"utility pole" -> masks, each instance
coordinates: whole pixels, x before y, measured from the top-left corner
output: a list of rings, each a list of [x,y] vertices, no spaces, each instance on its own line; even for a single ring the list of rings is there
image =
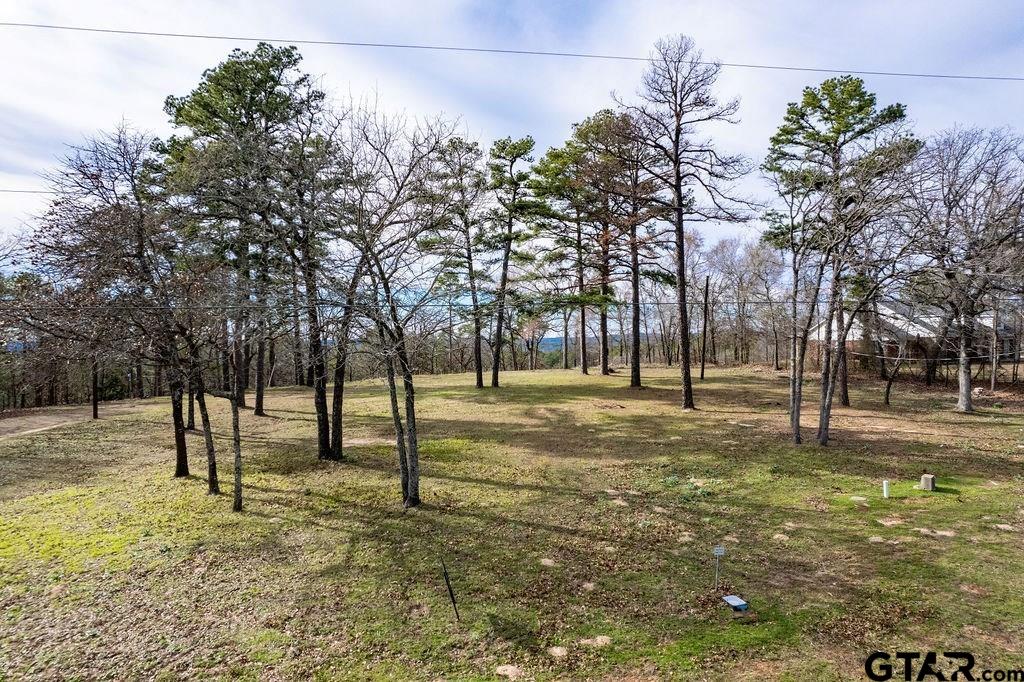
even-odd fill
[[[700,379],[703,380],[705,376],[706,350],[709,303],[709,286],[710,276],[706,275],[703,299],[703,314],[702,331],[701,358]]]

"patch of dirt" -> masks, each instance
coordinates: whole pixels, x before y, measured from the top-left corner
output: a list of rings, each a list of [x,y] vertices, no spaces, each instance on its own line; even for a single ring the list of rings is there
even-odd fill
[[[580,644],[586,646],[596,648],[602,648],[611,644],[611,638],[606,635],[597,635],[597,636],[580,640]]]
[[[975,584],[965,583],[959,586],[962,591],[969,594],[982,597],[986,596],[991,592],[986,588]]]
[[[871,536],[867,539],[869,543],[878,544],[885,544],[896,545],[901,544],[902,541],[894,539],[888,540],[880,536]]]
[[[350,438],[346,437],[344,440],[344,446],[347,447],[351,446],[354,447],[380,445],[395,445],[395,438],[377,437],[354,437]]]
[[[921,528],[913,528],[912,530],[926,536],[940,537],[949,538],[954,537],[958,534],[953,530],[952,530]]]
[[[526,673],[519,666],[508,664],[498,666],[495,670],[495,674],[506,679],[515,680],[522,678]]]
[[[18,410],[0,416],[0,440],[8,439],[40,432],[80,422],[92,420],[92,405],[75,405]],[[120,401],[100,404],[99,413],[101,419],[129,414],[137,412],[144,407],[142,401]]]

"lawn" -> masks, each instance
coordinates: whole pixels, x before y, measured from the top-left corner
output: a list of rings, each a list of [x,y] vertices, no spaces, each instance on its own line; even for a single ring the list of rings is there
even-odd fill
[[[474,390],[469,374],[418,378],[424,506],[402,511],[384,386],[373,380],[351,385],[346,402],[346,462],[317,462],[311,395],[304,389],[272,389],[264,418],[242,414],[246,511],[232,514],[229,496],[207,496],[201,434],[189,435],[192,479],[174,479],[168,404],[150,400],[138,411],[0,441],[0,679],[113,677],[287,679],[556,679],[772,678],[816,680],[862,678],[864,657],[873,650],[971,651],[984,668],[1024,667],[1024,505],[1024,402],[1011,396],[982,400],[978,415],[954,415],[952,393],[896,385],[893,408],[882,407],[880,383],[864,380],[852,386],[853,408],[838,409],[833,446],[792,446],[785,432],[786,377],[774,372],[717,370],[697,386],[698,412],[680,411],[675,369],[650,369],[645,390],[629,390],[627,375],[585,377],[569,371],[507,373],[501,390]],[[214,400],[222,487],[229,489],[231,459],[228,409]],[[715,594],[712,547],[725,545],[721,591]],[[746,615],[735,615],[719,599],[737,593],[752,604]],[[937,475],[940,489],[931,494],[913,488],[923,471]],[[440,561],[448,567],[461,619],[455,620]],[[882,479],[893,482],[889,500],[881,497]]]

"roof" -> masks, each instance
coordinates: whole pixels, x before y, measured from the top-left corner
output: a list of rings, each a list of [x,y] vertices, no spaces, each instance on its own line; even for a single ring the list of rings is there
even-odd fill
[[[909,303],[898,301],[884,301],[877,304],[881,333],[885,338],[895,341],[908,338],[937,339],[945,335],[948,312],[937,306],[919,303]],[[857,341],[874,335],[864,329],[864,315],[858,315],[851,325],[847,340]],[[988,336],[992,334],[993,314],[991,310],[976,317],[976,331]],[[825,326],[824,321],[820,321],[810,329],[810,338],[819,341],[824,340]],[[1013,336],[1014,332],[1012,328],[1001,322],[998,331],[999,336]],[[837,324],[833,320],[832,329],[833,339],[839,334]]]

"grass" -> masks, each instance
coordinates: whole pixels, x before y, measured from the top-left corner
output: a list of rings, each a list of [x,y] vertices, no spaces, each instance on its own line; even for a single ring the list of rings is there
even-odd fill
[[[1024,401],[1006,394],[971,417],[954,414],[949,394],[897,386],[892,409],[881,406],[881,385],[868,380],[854,386],[853,408],[838,409],[832,447],[792,446],[786,437],[785,379],[771,372],[714,371],[698,388],[698,412],[679,411],[676,372],[645,368],[647,389],[629,390],[626,376],[586,377],[562,371],[507,373],[503,389],[475,391],[467,374],[418,379],[424,506],[402,511],[385,392],[380,382],[356,382],[346,397],[346,462],[317,462],[311,397],[301,389],[272,389],[265,419],[243,414],[246,509],[233,515],[227,496],[206,496],[201,434],[189,435],[193,478],[175,480],[167,405],[149,400],[141,411],[6,440],[0,454],[0,677],[200,677],[258,679],[495,679],[499,665],[516,665],[528,679],[774,678],[800,680],[860,678],[865,655],[874,650],[971,650],[984,668],[1024,667],[1024,575],[1022,571]],[[723,589],[741,594],[753,607],[747,617],[734,617],[714,592],[711,546],[724,543]],[[230,447],[226,405],[213,402],[223,486],[229,483]],[[449,569],[462,618],[455,621],[441,572],[442,557]],[[936,473],[941,489],[929,494],[912,487],[922,472]],[[891,499],[881,499],[881,480],[892,481]],[[564,658],[548,654],[553,645],[567,649]],[[604,647],[581,641],[609,637]]]

